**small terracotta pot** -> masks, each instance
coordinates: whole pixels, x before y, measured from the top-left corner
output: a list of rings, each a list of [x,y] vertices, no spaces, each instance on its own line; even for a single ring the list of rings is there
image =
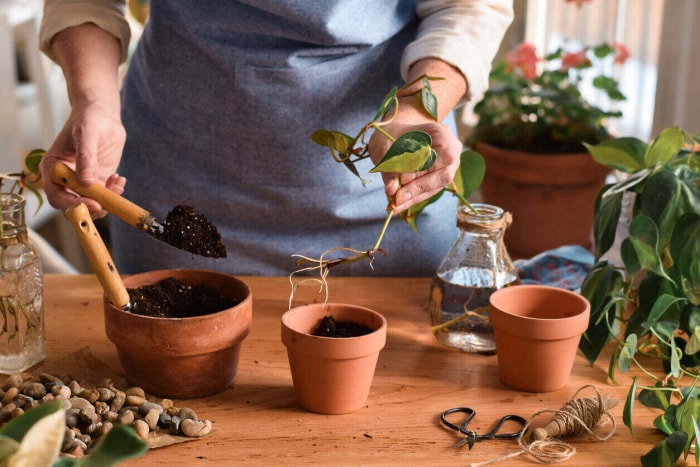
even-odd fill
[[[327,304],[311,304],[290,309],[282,317],[281,337],[287,351],[297,403],[306,410],[324,414],[342,414],[356,411],[363,407],[367,400],[379,353],[386,343],[387,322],[383,316],[375,311],[363,307],[346,304],[331,303]],[[311,335],[325,316],[331,316],[338,321],[349,321],[364,325],[375,331],[358,337],[331,338]]]
[[[183,318],[156,318],[126,312],[114,306],[105,297],[104,310],[106,334],[116,347],[128,384],[142,387],[148,393],[159,397],[178,398],[194,398],[213,394],[223,390],[231,384],[237,372],[241,343],[250,331],[252,318],[252,295],[248,285],[233,276],[219,272],[196,270],[157,270],[126,277],[123,282],[127,288],[135,288],[156,283],[167,278],[174,278],[192,284],[203,284],[228,296],[241,301],[233,307],[213,314]]]
[[[566,383],[572,369],[581,336],[589,324],[590,304],[582,295],[565,289],[539,285],[517,285],[498,290],[491,295],[489,306],[490,319],[493,325],[500,376],[504,383],[514,388],[531,392],[547,392],[562,388]]]

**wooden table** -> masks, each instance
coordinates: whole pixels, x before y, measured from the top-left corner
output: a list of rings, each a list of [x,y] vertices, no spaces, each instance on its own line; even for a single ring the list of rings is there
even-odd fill
[[[330,299],[371,307],[384,314],[388,321],[387,345],[380,355],[367,406],[354,414],[330,416],[310,413],[296,406],[286,354],[280,339],[280,316],[287,309],[290,289],[287,277],[241,277],[254,290],[253,329],[243,344],[238,374],[232,387],[212,397],[177,402],[213,422],[215,432],[203,439],[151,450],[143,457],[123,464],[127,466],[168,466],[314,463],[324,465],[396,464],[407,465],[463,465],[495,459],[518,450],[513,440],[478,441],[470,452],[465,446],[456,449],[457,434],[440,426],[439,413],[448,408],[467,405],[478,411],[472,427],[485,432],[500,417],[509,412],[528,418],[541,409],[559,409],[579,388],[590,383],[621,400],[619,405],[611,410],[618,424],[614,436],[604,443],[585,439],[569,440],[578,452],[565,465],[607,466],[640,465],[639,457],[663,437],[651,424],[658,412],[636,404],[634,420],[634,437],[622,422],[622,408],[631,379],[620,374],[618,387],[608,383],[606,355],[593,367],[579,354],[567,387],[553,393],[527,393],[510,389],[499,380],[496,357],[466,354],[440,346],[431,335],[426,305],[430,280],[402,278],[330,278]],[[114,347],[104,335],[101,288],[93,275],[47,275],[45,279],[45,302],[48,355],[46,365],[88,345],[94,355],[113,368],[116,377],[121,371]],[[295,305],[315,300],[316,287],[308,286],[296,293]],[[538,465],[531,456],[524,455],[494,465]]]

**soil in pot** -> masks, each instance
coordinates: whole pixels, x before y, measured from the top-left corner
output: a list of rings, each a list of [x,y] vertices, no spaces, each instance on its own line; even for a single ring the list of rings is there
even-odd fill
[[[228,255],[221,240],[221,236],[217,228],[202,214],[196,212],[192,207],[182,204],[177,206],[167,214],[166,219],[163,224],[164,230],[160,232],[156,230],[153,234],[154,237],[177,248],[202,256],[216,258],[224,258]]]
[[[336,320],[331,316],[325,316],[322,320],[318,327],[314,330],[313,335],[323,337],[332,337],[337,338],[356,337],[372,333],[373,329],[355,322],[348,321]]]
[[[142,286],[138,288],[128,288],[132,309],[132,313],[153,317],[172,318],[184,318],[205,315],[218,312],[235,306],[241,301],[225,295],[219,291],[204,285],[192,285],[175,278],[167,278],[155,284]]]

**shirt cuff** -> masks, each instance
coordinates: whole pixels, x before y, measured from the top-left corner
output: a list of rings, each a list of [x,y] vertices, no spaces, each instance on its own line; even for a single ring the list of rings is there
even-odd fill
[[[55,35],[67,28],[87,23],[92,23],[116,37],[120,41],[121,53],[121,62],[126,61],[131,34],[129,25],[124,14],[125,3],[101,0],[88,2],[54,1],[46,0],[39,37],[41,50],[51,59],[55,61],[55,57],[52,51],[51,43]]]

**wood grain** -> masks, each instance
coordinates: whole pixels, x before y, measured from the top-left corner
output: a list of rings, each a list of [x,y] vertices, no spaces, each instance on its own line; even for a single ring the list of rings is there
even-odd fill
[[[653,428],[652,420],[660,413],[637,404],[634,417],[634,437],[622,422],[622,409],[631,378],[620,374],[617,387],[607,380],[608,352],[593,367],[579,354],[567,387],[551,393],[527,393],[510,389],[499,380],[496,357],[466,354],[439,346],[430,332],[426,308],[430,280],[406,278],[330,278],[330,301],[348,302],[376,309],[388,319],[387,345],[380,355],[376,374],[366,407],[352,414],[331,416],[310,413],[296,406],[285,349],[280,340],[280,317],[288,306],[290,287],[287,277],[240,277],[253,288],[253,329],[243,344],[238,374],[232,386],[216,396],[177,402],[196,410],[200,417],[213,420],[214,433],[199,441],[150,450],[144,457],[124,463],[128,466],[253,465],[314,463],[324,465],[465,465],[494,459],[518,450],[514,440],[478,441],[472,450],[453,446],[461,437],[439,424],[439,413],[448,408],[467,405],[478,411],[470,428],[486,432],[499,417],[509,412],[528,418],[541,409],[559,409],[582,385],[595,384],[601,392],[619,398],[621,403],[611,410],[617,422],[617,430],[610,440],[601,443],[585,437],[567,440],[578,452],[563,464],[573,466],[640,466],[639,458],[663,437]],[[102,290],[94,275],[47,275],[45,281],[46,331],[49,357],[47,364],[89,345],[93,355],[114,369],[115,379],[121,371],[116,352],[104,333]],[[295,305],[320,299],[314,285],[300,289],[295,296]],[[522,456],[494,465],[514,466],[539,464],[532,457]],[[610,430],[610,424],[599,429]]]

